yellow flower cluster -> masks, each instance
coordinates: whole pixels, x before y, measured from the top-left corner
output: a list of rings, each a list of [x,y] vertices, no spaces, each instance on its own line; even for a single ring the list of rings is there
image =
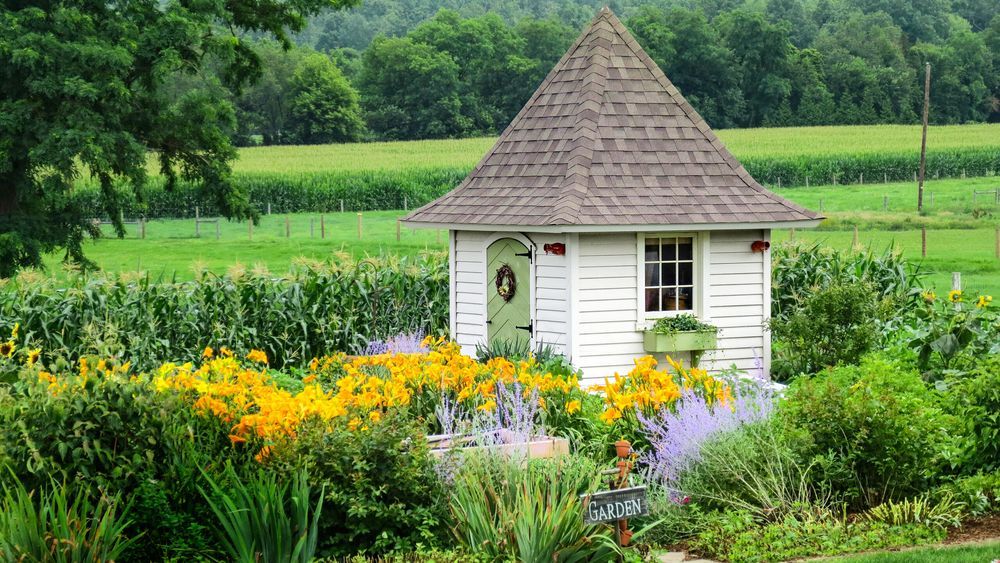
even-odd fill
[[[16,322],[12,330],[10,338],[5,342],[0,342],[0,357],[11,359],[16,349],[16,340],[18,336],[19,328],[20,324]]]
[[[121,364],[103,359],[95,360],[84,357],[79,359],[77,377],[61,378],[45,370],[38,370],[38,381],[47,385],[48,391],[55,396],[67,391],[71,388],[70,381],[79,388],[83,388],[93,381],[99,383],[113,377],[128,375],[130,380],[137,381],[137,376],[128,374],[131,370],[131,362]],[[29,366],[34,364],[29,354]],[[39,352],[33,349],[32,353]]]
[[[431,348],[428,354],[387,354],[349,358],[343,354],[312,360],[301,391],[293,392],[279,388],[266,372],[267,359],[263,352],[253,351],[246,358],[256,365],[244,365],[229,353],[216,356],[210,348],[204,351],[202,365],[168,363],[160,367],[151,382],[158,391],[174,391],[191,394],[193,409],[231,425],[230,440],[241,444],[254,436],[271,443],[295,436],[298,428],[307,420],[340,421],[352,430],[379,422],[387,410],[410,405],[415,401],[433,401],[444,393],[472,408],[491,410],[495,405],[497,382],[520,383],[527,394],[537,387],[541,402],[544,394],[566,394],[578,388],[576,376],[562,377],[541,371],[534,361],[513,362],[499,357],[484,364],[461,354],[458,345],[438,339],[423,343]],[[580,401],[565,404],[570,414],[580,409]]]
[[[686,368],[681,364],[668,356],[667,361],[675,373],[657,369],[658,361],[649,355],[635,360],[635,367],[623,377],[616,373],[612,380],[605,380],[605,384],[592,387],[591,390],[601,393],[604,397],[605,408],[599,418],[607,424],[611,424],[627,415],[640,411],[646,414],[652,414],[663,408],[669,408],[681,398],[682,391],[693,391],[707,399],[710,403],[727,404],[732,400],[732,389],[728,384],[712,377],[705,370],[698,368]]]

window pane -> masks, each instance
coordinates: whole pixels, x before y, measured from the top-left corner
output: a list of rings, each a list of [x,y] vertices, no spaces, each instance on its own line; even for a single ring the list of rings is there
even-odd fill
[[[678,310],[693,310],[694,306],[694,295],[692,287],[683,287],[679,289],[678,306]]]
[[[681,260],[691,260],[692,256],[693,248],[692,239],[688,238],[679,239],[678,254],[678,258]]]
[[[662,285],[667,286],[672,286],[677,285],[677,281],[676,270],[677,264],[673,262],[662,264],[662,279],[663,281]]]
[[[646,289],[645,294],[645,311],[659,311],[659,289]]]
[[[659,268],[660,264],[654,263],[654,264],[645,264],[645,285],[648,287],[655,287],[660,285]]]
[[[672,311],[677,309],[677,292],[676,288],[667,288],[663,290],[662,303],[662,310],[667,311]]]
[[[658,243],[657,239],[646,239],[645,246],[645,261],[659,261]]]
[[[678,268],[677,285],[693,285],[693,262],[682,262],[677,264]]]
[[[676,260],[676,239],[663,239],[662,243],[662,260],[666,261],[671,260]]]

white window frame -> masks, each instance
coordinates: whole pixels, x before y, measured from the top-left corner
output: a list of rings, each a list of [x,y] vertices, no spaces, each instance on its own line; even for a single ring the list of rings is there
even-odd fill
[[[709,262],[709,248],[710,232],[639,232],[636,239],[636,257],[637,261],[636,276],[637,318],[639,322],[636,330],[646,330],[659,318],[689,313],[693,314],[703,321],[708,321],[708,310],[705,298],[709,290],[708,272]],[[645,268],[646,264],[645,255],[645,238],[692,238],[692,251],[693,273],[694,303],[694,310],[674,311],[645,311]]]

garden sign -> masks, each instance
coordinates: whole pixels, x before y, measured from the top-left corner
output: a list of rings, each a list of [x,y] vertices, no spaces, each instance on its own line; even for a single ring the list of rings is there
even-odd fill
[[[620,520],[649,514],[648,505],[645,486],[633,487],[599,492],[588,495],[582,495],[584,524],[594,524]]]

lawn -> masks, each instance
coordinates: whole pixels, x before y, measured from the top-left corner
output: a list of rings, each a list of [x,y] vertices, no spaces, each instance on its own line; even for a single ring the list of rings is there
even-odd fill
[[[301,146],[279,146],[243,148],[234,167],[235,172],[252,173],[294,172],[301,173],[330,172],[354,172],[366,170],[398,170],[447,167],[472,168],[495,142],[496,138],[474,138],[455,140],[434,140]],[[840,126],[717,130],[717,134],[738,158],[848,155],[918,151],[920,144],[920,127],[915,125]],[[1000,123],[954,126],[936,126],[929,129],[928,150],[1000,146]]]
[[[890,553],[877,553],[833,559],[829,560],[841,563],[987,563],[1000,558],[1000,542],[988,542],[990,543],[960,546],[924,548]]]

